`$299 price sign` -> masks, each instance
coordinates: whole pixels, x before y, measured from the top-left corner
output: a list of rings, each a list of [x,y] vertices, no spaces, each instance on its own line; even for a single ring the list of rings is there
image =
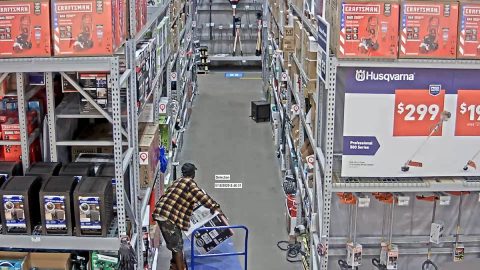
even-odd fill
[[[445,94],[445,90],[439,91],[436,95],[432,95],[429,90],[395,90],[395,97],[394,122],[393,136],[428,136],[434,129],[435,125],[439,123],[441,115],[444,109]],[[434,136],[442,136],[442,130],[441,128],[432,134]]]
[[[458,90],[457,99],[456,123],[455,128],[455,136],[480,136],[480,91],[464,90]]]

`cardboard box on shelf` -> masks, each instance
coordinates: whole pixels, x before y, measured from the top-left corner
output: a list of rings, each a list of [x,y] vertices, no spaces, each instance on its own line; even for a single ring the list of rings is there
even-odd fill
[[[296,17],[294,20],[294,30],[295,48],[295,54],[299,59],[301,56],[302,44],[303,26],[301,22]]]
[[[149,187],[153,187],[156,167],[157,168],[159,152],[158,145],[158,135],[143,134],[140,139],[139,144],[140,174],[140,187],[144,189]]]
[[[6,1],[2,0],[0,3],[0,58],[25,57],[46,57],[51,56],[51,43],[50,20],[50,4],[48,0],[32,0]]]
[[[457,58],[464,59],[480,59],[480,3],[477,1],[467,1],[465,0],[460,2],[459,17],[460,17],[459,28],[459,36]]]
[[[452,59],[456,58],[457,53],[458,27],[458,12],[459,6],[458,2],[450,1],[402,1],[401,18],[402,22],[400,32],[400,58],[433,58]]]
[[[127,35],[127,9],[125,0],[84,0],[80,1],[72,0],[52,0],[52,12],[53,16],[52,29],[55,56],[112,55],[122,44],[125,40]]]
[[[67,270],[71,269],[71,262],[70,258],[71,254],[67,253],[30,253],[29,260],[30,260],[29,264],[31,268],[35,268],[55,270]]]
[[[29,265],[30,259],[30,254],[26,252],[18,252],[4,251],[0,251],[0,260],[3,261],[10,262],[10,264],[14,265],[14,267],[10,267],[7,269],[13,269],[30,270],[30,263]]]
[[[369,1],[340,0],[336,1],[332,1],[330,6],[332,31],[331,45],[336,54],[339,58],[384,58],[393,59],[398,57],[399,19],[400,6],[398,0]]]

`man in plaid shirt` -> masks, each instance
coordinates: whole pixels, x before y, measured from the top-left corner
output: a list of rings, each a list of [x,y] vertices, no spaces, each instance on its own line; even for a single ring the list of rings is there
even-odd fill
[[[159,200],[156,204],[154,212],[152,215],[153,219],[157,221],[168,248],[172,253],[171,270],[185,270],[185,266],[183,254],[183,244],[182,231],[188,231],[190,224],[190,219],[195,206],[198,202],[207,208],[209,208],[212,213],[216,211],[221,212],[219,204],[215,201],[201,189],[199,188],[194,180],[196,167],[190,163],[186,163],[181,167],[182,177],[174,181],[170,187],[166,190],[164,195]]]

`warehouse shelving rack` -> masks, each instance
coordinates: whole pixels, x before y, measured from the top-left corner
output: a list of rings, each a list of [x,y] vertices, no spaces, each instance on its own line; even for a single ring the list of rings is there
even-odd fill
[[[301,146],[305,137],[316,144],[314,148],[316,159],[315,169],[316,181],[314,188],[308,191],[300,174],[303,166],[297,159],[298,154],[290,134],[289,125],[286,125],[287,143],[287,149],[284,154],[280,155],[282,169],[290,168],[292,163],[295,169],[293,173],[298,177],[298,203],[300,207],[298,217],[307,207],[311,214],[309,219],[311,247],[310,269],[328,269],[329,257],[337,257],[346,256],[345,244],[348,237],[330,236],[332,194],[346,192],[358,194],[378,192],[387,192],[395,194],[402,194],[466,191],[480,193],[480,178],[467,179],[460,177],[436,178],[412,180],[382,180],[378,179],[359,182],[350,182],[336,176],[340,173],[339,161],[334,152],[335,132],[336,84],[337,68],[350,67],[457,69],[472,69],[480,70],[480,61],[474,60],[401,59],[395,60],[362,60],[338,59],[331,54],[328,69],[329,73],[327,85],[319,81],[314,97],[316,104],[316,130],[312,130],[306,122],[305,107],[303,91],[296,86],[289,77],[282,83],[282,74],[288,70],[278,43],[278,37],[273,36],[273,31],[267,31],[268,38],[264,39],[263,49],[270,48],[270,53],[263,56],[263,69],[264,89],[271,89],[272,102],[279,111],[281,121],[286,118],[288,123],[292,104],[300,104],[300,120],[301,124],[299,145]],[[303,25],[312,35],[317,36],[316,28],[295,5],[288,1],[288,10],[299,18]],[[429,235],[424,236],[394,236],[392,242],[400,244],[429,244]],[[426,247],[401,248],[400,253],[406,255],[427,255],[429,251]],[[358,242],[367,245],[376,245],[380,247],[381,237],[357,237]],[[282,36],[285,22],[275,20],[273,16],[265,16],[269,24],[278,28],[277,32]],[[301,79],[305,83],[305,76],[298,59],[293,55],[289,55],[289,63],[297,68]],[[480,243],[480,238],[475,235],[464,235],[459,241],[463,243]],[[452,254],[452,248],[439,247],[431,249],[431,254]],[[364,248],[363,255],[379,255],[379,248]],[[452,235],[441,237],[441,243],[455,243],[456,239]],[[480,247],[467,247],[465,253],[480,253]],[[272,9],[266,0],[264,6],[268,13],[272,14]]]
[[[147,207],[152,189],[141,190],[139,184],[138,129],[139,117],[146,118],[148,122],[157,122],[159,117],[159,102],[162,94],[163,74],[169,74],[167,68],[175,67],[189,78],[190,82],[197,78],[192,76],[192,62],[189,57],[179,56],[179,52],[163,50],[165,60],[154,79],[153,101],[138,107],[137,100],[135,61],[136,44],[149,32],[156,32],[155,28],[169,22],[169,7],[171,0],[161,2],[158,7],[148,7],[148,20],[146,26],[138,33],[127,40],[118,53],[112,56],[93,57],[49,58],[28,58],[0,59],[0,83],[11,73],[16,73],[18,105],[21,138],[19,142],[1,141],[1,145],[21,145],[23,169],[27,170],[30,165],[29,154],[29,142],[32,138],[27,137],[26,102],[39,90],[37,86],[29,89],[26,79],[26,73],[35,72],[45,73],[45,80],[47,103],[46,121],[47,125],[49,146],[46,151],[46,161],[55,161],[59,160],[57,148],[65,146],[113,146],[114,152],[115,175],[117,190],[124,191],[116,193],[117,209],[117,217],[112,224],[109,237],[99,237],[7,235],[0,235],[0,247],[7,248],[56,250],[85,250],[114,251],[120,249],[120,240],[131,233],[130,243],[134,247],[138,262],[137,269],[143,267],[143,258],[142,223],[148,212]],[[96,141],[58,140],[57,119],[79,119],[82,118],[104,118],[113,125],[113,140]],[[112,100],[111,112],[102,109],[66,72],[88,72],[110,72]],[[74,87],[98,112],[84,114],[72,104],[64,104],[55,108],[53,77],[53,72],[58,73]],[[161,44],[156,45],[160,48],[167,45],[169,27],[163,30]],[[128,169],[130,182],[130,194],[126,194],[124,174]],[[120,88],[127,88],[127,104],[121,103]],[[135,18],[135,0],[130,0],[129,18]],[[179,43],[183,45],[183,37],[190,34],[191,22],[190,16],[190,24],[187,24]],[[135,33],[136,25],[135,20],[130,20],[130,33]],[[158,164],[155,176],[155,183],[159,185],[160,173]],[[179,103],[184,103],[181,109],[182,113],[187,106],[180,95],[176,98]],[[170,174],[168,170],[162,177],[170,180]],[[169,102],[173,101],[172,93],[168,92]],[[190,50],[191,41],[182,51]],[[175,121],[171,120],[170,130],[173,130]],[[125,61],[125,69],[121,70],[122,61]],[[33,132],[31,137],[38,136],[38,132]],[[170,85],[169,75],[167,79],[167,85]],[[181,88],[178,94],[185,92]],[[128,223],[132,225],[128,232]]]

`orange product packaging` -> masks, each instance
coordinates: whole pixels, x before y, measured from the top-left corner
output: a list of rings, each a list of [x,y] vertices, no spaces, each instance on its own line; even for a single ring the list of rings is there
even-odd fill
[[[48,0],[37,0],[3,1],[0,1],[0,58],[27,57],[46,57],[51,56],[50,12],[50,5]]]
[[[398,1],[338,1],[342,3],[342,7],[338,9],[340,13],[338,20],[339,28],[335,33],[337,56],[341,58],[388,58],[390,59],[398,57],[398,43],[399,17],[400,7]]]
[[[459,38],[458,47],[457,58],[466,59],[480,59],[480,2],[465,2],[460,2],[459,21]]]
[[[126,0],[52,0],[52,27],[54,54],[56,56],[82,56],[111,55],[120,47],[125,40],[127,35]]]
[[[137,33],[141,31],[144,26],[146,25],[147,19],[147,1],[145,0],[138,0],[136,3],[135,10],[136,8],[136,29]]]
[[[459,6],[458,2],[450,1],[405,1],[402,5],[401,15],[400,58],[433,58],[452,59],[456,58],[457,52],[458,26],[458,16]]]

